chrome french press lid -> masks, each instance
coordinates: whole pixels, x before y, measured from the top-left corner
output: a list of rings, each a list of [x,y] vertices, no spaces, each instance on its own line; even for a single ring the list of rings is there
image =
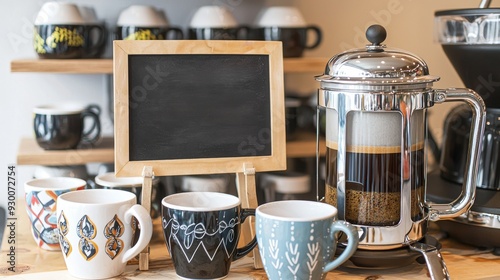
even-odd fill
[[[400,88],[426,88],[431,86],[433,82],[438,81],[440,77],[429,75],[428,67],[424,60],[417,56],[403,50],[387,48],[382,42],[386,39],[387,33],[384,27],[377,25],[371,25],[366,32],[366,37],[370,43],[365,48],[353,49],[336,55],[329,60],[327,64],[323,75],[315,76],[316,80],[320,81],[323,88],[347,88],[376,89],[387,89],[392,90]]]

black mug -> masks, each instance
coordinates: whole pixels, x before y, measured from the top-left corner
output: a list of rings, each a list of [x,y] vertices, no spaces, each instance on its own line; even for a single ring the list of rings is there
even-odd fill
[[[182,29],[175,27],[153,27],[131,26],[117,26],[115,36],[117,40],[164,40],[168,39],[177,40],[183,39],[184,35]]]
[[[280,27],[276,26],[264,27],[258,27],[250,29],[249,40],[281,41],[283,45],[283,57],[301,57],[304,51],[318,47],[322,40],[322,32],[320,28],[314,25],[310,25],[305,27]],[[308,40],[310,31],[315,35],[315,40],[310,44],[308,44]]]
[[[63,150],[76,148],[80,143],[90,144],[94,144],[100,139],[101,127],[99,118],[100,108],[96,105],[91,105],[85,108],[69,105],[49,106],[41,106],[34,109],[34,130],[37,142],[40,147],[46,150]],[[91,123],[87,130],[84,131],[84,119],[90,119]]]
[[[240,258],[251,252],[257,243],[255,237],[242,248],[237,248],[241,225],[248,216],[255,215],[255,209],[241,209],[239,198],[228,194],[215,192],[185,192],[167,196],[162,201],[162,225],[166,244],[173,261],[176,273],[180,277],[186,279],[222,279],[228,275],[230,268],[231,262]]]
[[[249,28],[245,26],[240,26],[238,27],[229,27],[225,28],[221,27],[208,27],[188,28],[188,38],[196,40],[247,40],[249,32]]]
[[[53,24],[34,25],[34,49],[40,58],[59,59],[71,59],[84,57],[86,53],[92,52],[101,47],[105,40],[105,29],[99,25],[76,25]],[[99,33],[98,38],[95,42],[90,34],[96,31]]]

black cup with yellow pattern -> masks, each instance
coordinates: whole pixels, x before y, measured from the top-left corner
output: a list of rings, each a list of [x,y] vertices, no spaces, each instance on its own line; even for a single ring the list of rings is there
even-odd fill
[[[53,24],[48,24],[46,25],[35,25],[34,30],[34,47],[35,51],[39,56],[40,58],[59,59],[63,59],[82,58],[88,50],[88,46],[86,46],[86,34],[88,34],[88,29],[91,28],[101,29],[102,33],[102,27],[97,25],[93,26],[87,25],[75,25]]]

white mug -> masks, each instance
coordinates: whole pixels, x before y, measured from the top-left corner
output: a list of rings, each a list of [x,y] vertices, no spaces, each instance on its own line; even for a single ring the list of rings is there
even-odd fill
[[[135,194],[126,191],[103,189],[95,189],[66,193],[58,197],[57,220],[61,248],[66,265],[70,274],[75,277],[89,279],[102,279],[117,276],[124,272],[127,262],[138,254],[148,245],[152,235],[153,227],[151,218],[145,208],[137,204]],[[138,222],[140,226],[140,232],[137,242],[132,246]]]

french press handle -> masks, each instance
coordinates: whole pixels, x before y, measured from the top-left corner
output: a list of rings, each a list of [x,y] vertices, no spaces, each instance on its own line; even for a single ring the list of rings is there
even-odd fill
[[[430,220],[435,221],[441,219],[446,219],[459,216],[469,210],[474,202],[476,186],[478,165],[485,125],[486,113],[486,108],[484,102],[480,96],[472,90],[464,88],[459,89],[451,88],[452,89],[440,90],[441,89],[434,90],[434,102],[439,103],[446,102],[461,101],[469,104],[472,109],[471,136],[468,145],[468,155],[466,163],[466,173],[463,182],[461,196],[449,204],[437,204],[430,202],[428,203],[430,210]]]

